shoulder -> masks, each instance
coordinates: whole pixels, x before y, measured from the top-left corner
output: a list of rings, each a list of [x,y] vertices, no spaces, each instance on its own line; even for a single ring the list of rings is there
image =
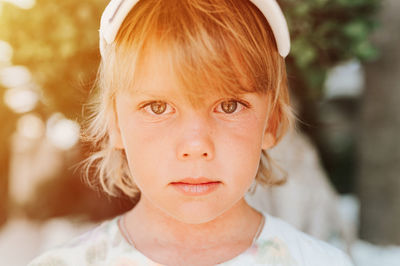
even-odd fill
[[[118,217],[103,222],[94,228],[83,234],[70,240],[65,243],[43,253],[28,264],[28,266],[39,266],[80,265],[84,265],[105,260],[111,248],[120,244],[123,240],[118,233],[118,228],[117,221]]]
[[[319,265],[332,266],[352,266],[353,264],[347,255],[339,249],[323,241],[314,238],[300,231],[281,219],[265,213],[266,221],[264,228],[259,239],[262,243],[267,244],[276,249],[277,254],[283,255],[287,260],[293,263],[287,265],[300,265],[315,266]]]

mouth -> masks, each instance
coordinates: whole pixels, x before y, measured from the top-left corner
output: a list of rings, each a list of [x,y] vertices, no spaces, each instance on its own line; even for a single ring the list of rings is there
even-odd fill
[[[199,196],[208,194],[216,190],[222,183],[221,181],[217,181],[208,179],[203,177],[199,177],[201,178],[185,178],[176,182],[171,182],[170,185],[171,185],[178,191],[188,196]]]

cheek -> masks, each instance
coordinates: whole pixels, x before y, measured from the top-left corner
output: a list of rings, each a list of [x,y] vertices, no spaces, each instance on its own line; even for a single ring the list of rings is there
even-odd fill
[[[162,176],[163,169],[168,166],[167,162],[170,161],[171,153],[170,141],[168,135],[165,134],[164,130],[159,127],[146,127],[132,121],[121,127],[121,132],[130,170],[135,182],[139,187],[143,184],[154,182],[153,176]]]
[[[226,147],[223,148],[230,150],[233,154],[237,154],[236,158],[240,159],[244,159],[251,155],[257,154],[261,152],[263,124],[256,116],[251,116],[246,119],[242,120],[241,123],[231,125],[230,127],[222,128],[219,131],[221,136],[220,137]]]
[[[238,182],[251,183],[257,172],[258,167],[261,154],[262,135],[263,125],[255,119],[250,119],[229,131],[229,133],[221,134],[219,145],[217,144],[218,150],[217,157],[222,163],[220,167],[232,174],[228,175],[234,178],[233,182]]]

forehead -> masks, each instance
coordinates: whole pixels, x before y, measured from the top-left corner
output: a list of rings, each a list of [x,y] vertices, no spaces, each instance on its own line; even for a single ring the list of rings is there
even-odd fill
[[[177,98],[184,98],[188,101],[195,107],[201,107],[207,100],[216,96],[229,96],[233,97],[242,94],[252,92],[256,92],[251,82],[249,77],[245,76],[241,65],[239,59],[233,58],[228,62],[220,62],[215,58],[204,58],[204,55],[199,55],[192,51],[189,55],[184,51],[176,47],[170,47],[163,45],[157,45],[153,43],[152,46],[142,50],[134,68],[134,81],[129,88],[129,92],[138,95],[161,96],[165,96]]]
[[[145,55],[141,57],[137,64],[135,74],[135,85],[131,88],[131,92],[135,94],[158,95],[167,92],[173,94],[180,94],[182,89],[179,89],[179,82],[172,68],[168,59],[167,54],[160,49],[155,48],[145,52]]]

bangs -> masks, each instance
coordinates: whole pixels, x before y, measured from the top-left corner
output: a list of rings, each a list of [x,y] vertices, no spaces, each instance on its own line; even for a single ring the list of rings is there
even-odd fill
[[[181,92],[190,102],[194,106],[200,106],[210,94],[215,95],[235,96],[246,93],[253,92],[264,94],[271,90],[276,89],[279,84],[280,69],[277,65],[284,65],[283,60],[278,53],[273,35],[266,20],[259,10],[247,0],[208,0],[186,1],[170,0],[166,1],[150,0],[141,0],[130,12],[121,27],[116,37],[114,53],[114,64],[109,70],[112,74],[109,80],[114,90],[127,89],[134,90],[140,80],[142,71],[151,71],[151,58],[157,56],[162,59],[162,65],[168,69]]]

